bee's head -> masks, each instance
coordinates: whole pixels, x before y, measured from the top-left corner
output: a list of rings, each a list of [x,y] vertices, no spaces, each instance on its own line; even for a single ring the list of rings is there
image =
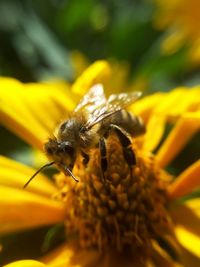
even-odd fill
[[[79,181],[78,180],[73,174],[71,171],[73,167],[75,159],[76,152],[73,146],[70,142],[64,141],[59,141],[55,138],[56,139],[49,139],[49,141],[48,142],[44,144],[44,148],[45,152],[50,160],[52,160],[51,162],[44,165],[37,171],[33,174],[29,180],[25,183],[24,188],[28,186],[28,184],[32,181],[35,176],[45,168],[55,164],[67,175],[70,175],[75,181]]]
[[[49,139],[49,141],[44,145],[44,149],[48,157],[49,158],[59,165],[65,165],[69,167],[71,169],[73,166],[75,160],[76,152],[74,144],[70,143],[72,142],[64,141],[60,141],[55,138],[56,139]]]

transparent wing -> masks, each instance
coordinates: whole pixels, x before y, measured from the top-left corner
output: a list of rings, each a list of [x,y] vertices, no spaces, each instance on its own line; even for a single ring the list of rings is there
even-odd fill
[[[89,129],[101,121],[115,113],[123,109],[129,105],[134,102],[140,97],[142,93],[138,91],[131,93],[123,93],[116,95],[114,94],[110,96],[104,105],[103,105],[99,108],[95,110],[94,111],[92,115],[87,122],[85,126]]]
[[[91,88],[84,96],[76,107],[74,111],[75,112],[83,112],[88,114],[89,118],[89,119],[93,116],[93,112],[96,110],[100,109],[102,106],[106,104],[106,98],[105,98],[103,86],[101,84],[97,84],[92,87]]]

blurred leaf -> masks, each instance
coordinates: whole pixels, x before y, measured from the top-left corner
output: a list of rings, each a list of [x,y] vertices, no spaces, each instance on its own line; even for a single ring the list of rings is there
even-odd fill
[[[152,14],[152,6],[148,2],[144,1],[132,1],[131,4],[128,0],[124,2],[118,2],[115,12],[115,15],[112,19],[112,26],[110,32],[111,36],[110,45],[110,53],[115,56],[121,59],[126,59],[130,61],[134,64],[134,68],[137,64],[137,63],[146,51],[151,45],[154,41],[158,34],[153,28],[151,24]]]
[[[22,139],[19,138],[11,132],[2,126],[0,126],[0,140],[3,140],[3,142],[1,142],[0,150],[0,154],[20,161],[29,165],[31,165],[33,161],[31,149],[31,147],[25,143]]]
[[[149,48],[149,49],[141,58],[140,63],[137,67],[135,71],[135,76],[142,76],[146,78],[149,82],[150,91],[165,91],[171,89],[179,84],[180,85],[183,78],[187,70],[187,66],[186,49],[184,48],[171,55],[167,56],[163,55],[160,50],[160,45],[162,41],[162,37],[159,37]]]
[[[35,13],[31,7],[25,7],[21,2],[13,1],[8,2],[4,0],[0,2],[0,28],[5,32],[7,32],[13,47],[15,48],[17,53],[23,62],[29,67],[30,67],[34,77],[38,80],[50,78],[63,78],[69,80],[73,80],[73,71],[69,52],[67,50],[52,31],[45,24]]]
[[[26,37],[27,36],[43,58],[43,59],[50,68],[54,75],[55,76],[71,79],[73,74],[71,65],[70,60],[70,56],[66,49],[59,43],[57,39],[53,34],[42,22],[34,13],[30,13],[26,16],[23,16],[21,20],[21,24],[24,29]],[[38,72],[38,76],[40,75]]]
[[[59,22],[63,25],[65,30],[68,32],[75,30],[81,26],[82,26],[88,23],[92,8],[94,7],[95,0],[86,0],[82,1],[78,0],[75,0],[71,1],[66,1],[64,6],[60,15]]]
[[[65,229],[63,224],[57,224],[59,225],[52,226],[46,234],[44,238],[44,240],[42,246],[42,251],[45,253],[53,247],[54,247],[63,241],[64,243],[65,237]]]

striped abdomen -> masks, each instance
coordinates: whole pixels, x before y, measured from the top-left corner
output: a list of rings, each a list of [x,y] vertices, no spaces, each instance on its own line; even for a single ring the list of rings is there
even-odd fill
[[[143,122],[141,118],[137,116],[136,116],[129,112],[125,110],[122,110],[115,113],[111,116],[103,121],[102,122],[100,128],[100,132],[106,132],[109,127],[110,124],[113,124],[118,126],[123,129],[132,136],[135,137],[141,135],[145,133],[145,127]]]

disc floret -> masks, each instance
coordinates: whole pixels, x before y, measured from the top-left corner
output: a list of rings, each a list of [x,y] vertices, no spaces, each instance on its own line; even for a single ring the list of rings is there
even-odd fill
[[[79,178],[80,182],[76,183],[64,175],[60,175],[56,178],[61,189],[59,196],[66,205],[66,230],[68,236],[73,235],[78,237],[81,246],[85,248],[96,247],[101,251],[105,249],[112,248],[121,251],[129,249],[133,251],[144,248],[147,253],[151,247],[151,243],[152,239],[158,239],[162,234],[171,232],[171,223],[166,208],[167,201],[166,192],[166,185],[170,177],[156,165],[155,160],[153,156],[144,156],[142,152],[137,146],[132,146],[137,158],[137,164],[132,168],[129,167],[124,159],[122,149],[117,138],[111,136],[108,141],[107,145],[108,149],[107,151],[108,169],[106,173],[106,180],[102,179],[101,169],[99,164],[100,158],[98,149],[93,149],[87,168],[82,164],[81,159],[78,159],[74,170],[75,175]]]

